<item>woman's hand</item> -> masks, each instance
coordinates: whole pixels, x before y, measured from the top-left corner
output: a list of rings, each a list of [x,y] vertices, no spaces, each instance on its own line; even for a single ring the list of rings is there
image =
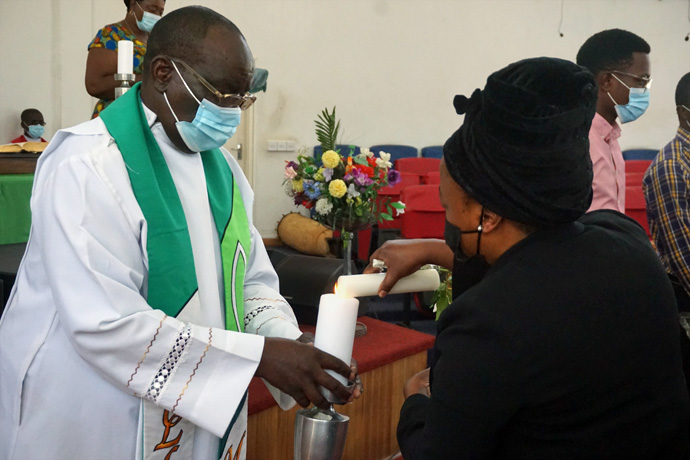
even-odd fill
[[[422,394],[426,396],[430,396],[430,384],[429,380],[430,376],[430,367],[412,376],[405,384],[403,390],[404,397],[407,398],[414,394]]]
[[[423,265],[432,264],[448,267],[452,267],[453,259],[453,253],[444,240],[432,239],[412,239],[410,240],[391,240],[387,241],[371,255],[369,265],[365,268],[364,273],[375,273],[382,270],[373,266],[374,259],[383,261],[387,268],[385,277],[379,288],[379,297],[385,297],[398,280],[419,270]]]

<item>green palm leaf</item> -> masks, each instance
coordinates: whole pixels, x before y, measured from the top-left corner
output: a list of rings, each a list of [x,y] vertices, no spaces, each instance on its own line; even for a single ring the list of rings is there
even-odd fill
[[[328,150],[335,150],[338,133],[340,126],[340,122],[336,118],[336,108],[335,105],[330,113],[327,108],[324,109],[315,121],[317,139],[321,146],[324,152]]]

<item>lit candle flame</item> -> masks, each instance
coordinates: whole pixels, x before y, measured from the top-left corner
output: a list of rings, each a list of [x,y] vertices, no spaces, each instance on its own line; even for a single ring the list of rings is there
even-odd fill
[[[337,282],[334,286],[334,290],[335,296],[336,294],[339,298],[340,296],[338,291],[338,287]]]

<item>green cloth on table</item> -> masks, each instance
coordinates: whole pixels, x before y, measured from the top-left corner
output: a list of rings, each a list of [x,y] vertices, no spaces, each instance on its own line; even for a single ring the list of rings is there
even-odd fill
[[[34,174],[18,174],[0,175],[0,244],[4,244],[23,243],[28,241],[31,219],[30,200]]]

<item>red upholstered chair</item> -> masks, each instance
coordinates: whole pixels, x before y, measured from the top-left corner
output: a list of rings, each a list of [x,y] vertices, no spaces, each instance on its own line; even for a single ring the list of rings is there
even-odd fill
[[[400,173],[401,177],[401,181],[393,187],[384,187],[379,191],[380,201],[386,198],[390,198],[391,203],[392,202],[400,201],[402,192],[406,187],[414,185],[420,185],[420,178],[418,174],[402,171]],[[401,229],[402,223],[399,215],[391,221],[383,221],[379,224],[379,228],[394,228]]]
[[[402,158],[395,161],[395,169],[401,172],[416,174],[419,176],[419,183],[422,183],[424,178],[427,173],[435,171],[438,172],[439,170],[441,160],[436,158],[430,158],[416,157],[414,158]]]
[[[639,172],[633,171],[635,172],[626,171],[626,187],[632,185],[638,187],[642,187],[643,179],[645,172]]]
[[[372,229],[368,229],[358,232],[357,237],[357,259],[363,261],[368,261],[371,252],[377,248],[379,244],[379,230],[388,230],[393,233],[398,233],[402,225],[401,216],[396,216],[394,211],[393,221],[388,221],[384,220],[379,223]],[[402,190],[409,185],[420,185],[420,180],[417,174],[401,172],[401,181],[393,187],[385,187],[379,190],[378,206],[380,206],[387,197],[392,202],[399,201]]]
[[[632,172],[640,172],[645,173],[648,168],[652,161],[653,160],[625,160],[625,168],[626,174]]]
[[[445,212],[441,204],[439,196],[439,190],[437,185],[418,185],[406,187],[401,194],[401,199],[406,205],[405,211],[402,217],[401,237],[405,238],[443,238],[445,226]]]
[[[625,209],[625,214],[635,220],[644,228],[649,236],[650,232],[647,219],[646,204],[641,183],[639,184],[630,185],[626,184],[626,193],[625,198],[626,202]]]
[[[436,185],[440,184],[440,172],[438,171],[433,171],[426,174],[423,179],[423,183],[425,184],[432,185],[436,184]]]

